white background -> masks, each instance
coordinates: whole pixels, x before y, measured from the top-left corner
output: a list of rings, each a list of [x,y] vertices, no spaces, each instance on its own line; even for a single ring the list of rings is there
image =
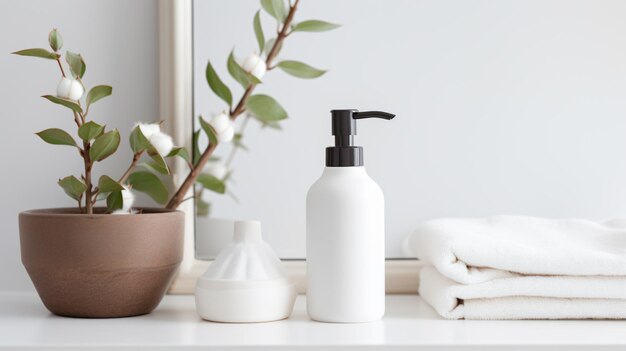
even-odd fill
[[[382,188],[386,197],[387,257],[402,256],[401,242],[418,222],[432,217],[513,214],[601,219],[623,215],[626,206],[626,1],[509,1],[319,0],[302,2],[296,20],[321,19],[343,24],[342,28],[328,33],[297,33],[287,39],[280,58],[304,61],[317,67],[331,69],[324,77],[310,81],[297,79],[277,70],[269,72],[256,92],[273,95],[291,115],[280,132],[260,128],[253,122],[245,139],[252,152],[239,154],[234,164],[236,184],[230,186],[240,199],[239,205],[226,197],[214,197],[214,216],[234,218],[257,218],[263,221],[264,235],[282,257],[304,257],[304,199],[309,187],[321,173],[324,163],[324,147],[331,144],[329,109],[336,108],[380,109],[398,114],[392,122],[372,120],[360,122],[356,144],[364,146],[366,169]],[[209,57],[238,100],[242,92],[226,71],[226,58],[232,47],[240,59],[257,48],[251,22],[259,2],[251,1],[195,1],[195,113],[209,116],[225,107],[210,91],[203,75]],[[272,19],[263,13],[266,35],[276,30]]]
[[[70,174],[81,174],[82,162],[75,149],[65,146],[47,145],[33,133],[52,127],[63,128],[76,135],[71,111],[42,99],[41,95],[55,93],[60,74],[55,62],[42,59],[16,56],[8,53],[31,47],[48,47],[47,35],[52,28],[57,27],[65,39],[63,52],[67,49],[83,54],[87,67],[84,82],[88,87],[99,84],[113,85],[113,95],[94,104],[89,114],[94,120],[120,130],[122,141],[118,153],[94,167],[96,180],[103,173],[120,176],[132,157],[127,140],[130,129],[136,121],[158,120],[158,55],[157,2],[152,0],[92,0],[88,1],[72,0],[2,0],[0,4],[0,105],[0,148],[2,156],[0,167],[0,290],[29,290],[33,287],[20,261],[18,226],[18,213],[23,210],[37,208],[74,206],[74,201],[69,199],[55,181]]]

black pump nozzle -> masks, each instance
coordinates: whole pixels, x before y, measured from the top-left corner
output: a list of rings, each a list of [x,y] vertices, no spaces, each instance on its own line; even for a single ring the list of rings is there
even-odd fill
[[[363,111],[361,112],[354,112],[353,115],[353,119],[377,118],[379,118],[389,120],[393,119],[396,116],[393,114],[381,111]]]
[[[366,111],[360,112],[354,109],[344,109],[342,110],[331,110],[332,120],[332,133],[335,137],[335,147],[327,147],[326,152],[326,166],[331,167],[363,166],[363,148],[358,146],[353,146],[353,135],[357,135],[356,128],[356,119],[378,118],[390,120],[396,116],[387,112],[377,111]]]

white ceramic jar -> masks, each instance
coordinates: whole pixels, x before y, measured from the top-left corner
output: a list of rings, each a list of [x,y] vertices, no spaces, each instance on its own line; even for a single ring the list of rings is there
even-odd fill
[[[261,224],[257,221],[237,221],[234,225],[234,232],[233,241],[223,249],[204,275],[198,280],[195,294],[197,312],[203,319],[219,322],[264,322],[288,318],[291,314],[297,293],[295,286],[288,278],[282,263],[269,246],[261,238]]]

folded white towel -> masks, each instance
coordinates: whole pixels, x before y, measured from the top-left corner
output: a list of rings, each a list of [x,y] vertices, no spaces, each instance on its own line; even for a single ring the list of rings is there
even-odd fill
[[[409,239],[409,245],[417,257],[434,266],[425,267],[420,276],[419,294],[444,317],[454,319],[513,319],[626,318],[626,224],[622,221],[613,221],[602,224],[578,219],[555,220],[521,216],[500,216],[480,219],[441,219],[428,221],[420,225]]]
[[[602,224],[590,221],[577,219],[546,219],[522,216],[499,216],[495,217],[468,219],[459,218],[439,219],[423,222],[409,238],[410,247],[417,257],[433,265],[445,276],[457,282],[467,284],[484,282],[500,278],[515,277],[516,273],[542,275],[577,275],[626,276],[626,226],[624,222],[615,221]]]
[[[455,282],[445,277],[432,266],[426,266],[420,273],[419,295],[442,316],[449,319],[622,319],[626,318],[626,277],[582,276],[521,276],[497,279],[487,282],[466,285]]]

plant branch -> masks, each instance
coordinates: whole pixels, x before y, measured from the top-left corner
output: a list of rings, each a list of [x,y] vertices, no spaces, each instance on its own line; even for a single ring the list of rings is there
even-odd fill
[[[216,148],[217,144],[210,144],[207,148],[203,153],[194,168],[192,168],[190,172],[184,181],[170,200],[166,206],[167,209],[176,209],[180,204],[183,200],[186,194],[195,182],[201,171],[203,169]]]
[[[78,116],[79,115],[82,122],[83,125],[86,121],[86,114],[85,114],[82,112],[78,112]],[[82,105],[80,101],[81,100],[77,100],[77,103],[81,108],[82,111]]]
[[[295,0],[294,4],[290,8],[287,18],[286,18],[282,28],[279,32],[273,46],[268,53],[265,63],[266,63],[266,67],[272,67],[272,63],[278,54],[280,48],[287,35],[292,22],[300,0]],[[230,116],[232,120],[236,119],[245,109],[246,104],[248,100],[255,88],[257,84],[252,84],[245,90],[244,94],[232,112]]]
[[[294,16],[298,5],[300,0],[295,0],[294,4],[290,8],[290,10],[281,30],[278,34],[277,38],[272,48],[267,55],[266,64],[269,67],[277,55],[282,43],[286,37],[293,21]]]
[[[73,112],[74,116],[74,120],[78,127],[79,127],[84,123],[85,119],[83,115],[75,111]],[[60,59],[61,55],[57,55],[56,60],[60,69],[63,78],[67,77],[66,76]],[[78,101],[79,107],[80,105],[80,101]],[[79,117],[80,114],[80,119]]]
[[[89,151],[91,146],[88,141],[83,141],[83,156],[85,172],[84,177],[86,187],[85,196],[85,212],[88,214],[93,214],[92,193],[93,189],[91,180],[91,172],[93,164],[90,158]]]
[[[82,197],[78,200],[79,206],[79,210],[88,214],[93,214],[93,208],[92,197],[93,191],[91,171],[92,171],[93,163],[90,158],[89,153],[91,145],[89,141],[83,141],[83,148],[78,147],[80,155],[82,156],[84,165],[85,173],[82,177],[85,182],[86,188],[84,196],[85,205],[84,209],[81,205]],[[78,128],[86,121],[82,113],[74,111],[73,113],[75,122]],[[66,76],[60,59],[60,54],[56,58],[56,59],[63,78],[67,77]],[[78,102],[79,106],[80,102]]]
[[[60,60],[60,56],[57,56],[56,59],[57,62],[61,72],[63,78],[67,77],[66,76]]]
[[[237,151],[240,147],[235,145],[234,145],[225,163],[226,168],[229,169],[232,162]],[[246,115],[246,116],[238,132],[239,135],[242,135],[250,119],[250,115]]]
[[[176,209],[184,199],[185,195],[193,185],[209,159],[212,155],[217,145],[218,144],[210,144],[202,154],[197,164],[193,167],[188,175],[166,206],[167,209]],[[292,6],[290,6],[289,12],[278,34],[273,46],[268,53],[265,63],[267,67],[271,67],[273,61],[278,54],[280,48],[288,33],[300,0],[295,0]],[[255,88],[257,84],[250,84],[245,91],[242,97],[234,109],[230,111],[230,119],[234,120],[244,112],[248,100]]]
[[[235,120],[245,109],[245,106],[249,97],[250,97],[255,87],[255,83],[248,86],[249,87],[245,90],[244,94],[238,103],[233,111],[231,111],[230,116],[231,120]]]
[[[190,196],[182,200],[181,203],[195,198],[195,196],[191,195],[193,196]]]
[[[129,176],[136,166],[141,156],[144,151],[143,150],[134,154],[131,164],[129,166],[122,176],[119,178],[118,183],[122,184],[122,183],[126,181]]]
[[[77,126],[80,127],[82,125],[81,120],[77,112],[74,112],[74,120]]]

